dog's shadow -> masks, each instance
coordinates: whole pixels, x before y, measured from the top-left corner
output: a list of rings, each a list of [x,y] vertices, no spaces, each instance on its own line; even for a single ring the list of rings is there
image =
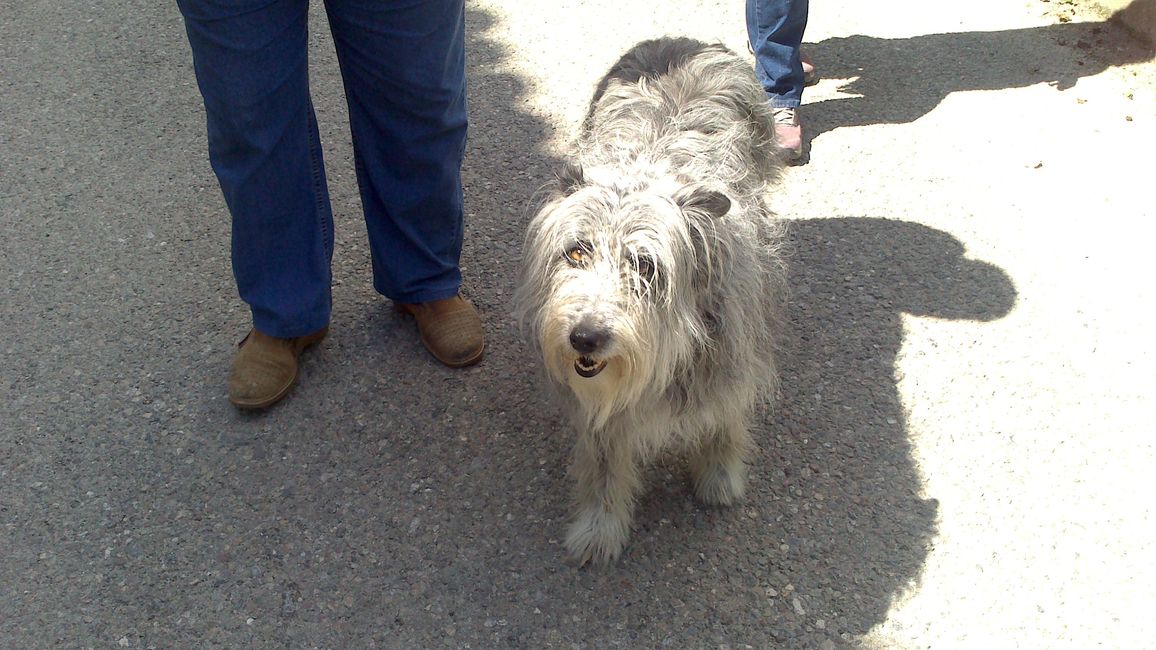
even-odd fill
[[[968,258],[961,243],[947,233],[915,223],[876,218],[833,218],[790,222],[790,272],[789,329],[781,366],[781,396],[754,426],[759,450],[753,461],[749,495],[735,510],[718,511],[695,506],[679,470],[658,469],[658,488],[644,498],[638,513],[639,534],[628,553],[678,558],[681,545],[718,556],[720,565],[744,575],[747,588],[765,588],[770,600],[750,612],[755,619],[762,618],[769,644],[799,639],[814,618],[831,622],[833,630],[860,635],[884,619],[893,599],[918,579],[935,529],[938,507],[933,495],[924,498],[922,480],[912,456],[895,363],[904,339],[903,314],[990,322],[1009,313],[1017,296],[1009,276],[989,263]],[[674,517],[684,518],[693,530],[670,535]],[[681,494],[684,513],[672,514],[676,508]]]

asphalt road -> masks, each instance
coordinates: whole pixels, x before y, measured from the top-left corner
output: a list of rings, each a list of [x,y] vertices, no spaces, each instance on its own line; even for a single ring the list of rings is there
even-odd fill
[[[233,347],[249,326],[228,268],[228,216],[206,160],[203,113],[178,12],[170,2],[0,2],[0,284],[0,646],[15,648],[429,648],[1156,648],[1156,525],[1152,511],[1156,374],[1151,277],[1156,84],[1152,52],[1113,26],[1077,15],[1066,2],[815,2],[806,40],[823,80],[804,94],[809,160],[791,169],[771,203],[790,224],[792,296],[782,399],[758,413],[750,494],[739,508],[715,511],[695,504],[679,457],[654,467],[626,556],[611,568],[578,570],[561,563],[570,433],[537,384],[536,364],[509,317],[513,279],[530,198],[561,158],[596,80],[619,54],[640,39],[670,33],[722,41],[745,52],[742,2],[565,1],[528,9],[518,0],[469,1],[471,133],[467,164],[466,292],[484,312],[491,351],[482,366],[465,372],[439,368],[372,288],[337,68],[320,3],[314,9],[311,65],[338,230],[332,335],[305,359],[298,389],[264,415],[238,414],[224,396]]]

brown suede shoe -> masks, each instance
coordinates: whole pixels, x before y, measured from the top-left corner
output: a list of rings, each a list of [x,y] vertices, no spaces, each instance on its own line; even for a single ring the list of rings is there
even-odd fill
[[[229,400],[237,407],[243,409],[261,409],[272,405],[284,397],[292,387],[298,374],[298,358],[304,349],[321,341],[329,331],[327,327],[306,336],[291,338],[275,338],[252,329],[239,345],[228,384]]]
[[[395,303],[395,308],[400,312],[412,315],[416,321],[422,342],[435,358],[447,366],[457,368],[475,365],[483,358],[485,345],[481,319],[474,306],[457,295],[451,298],[418,304]]]

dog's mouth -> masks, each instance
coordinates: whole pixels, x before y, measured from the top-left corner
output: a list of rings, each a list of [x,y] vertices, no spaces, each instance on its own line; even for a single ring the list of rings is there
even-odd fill
[[[589,357],[584,356],[577,358],[574,364],[575,373],[585,378],[591,378],[597,375],[606,367],[607,363],[605,360],[595,360]]]

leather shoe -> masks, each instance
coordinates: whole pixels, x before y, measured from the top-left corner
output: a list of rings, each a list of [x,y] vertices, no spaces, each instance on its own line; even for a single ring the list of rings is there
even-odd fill
[[[278,338],[269,336],[253,328],[241,342],[234,360],[228,386],[229,401],[240,409],[261,409],[272,405],[284,397],[291,389],[298,374],[298,358],[304,349],[321,341],[327,335],[328,327],[305,336],[292,338]]]
[[[446,366],[458,368],[476,364],[483,358],[485,345],[481,319],[473,305],[459,296],[446,299],[417,304],[395,303],[396,309],[415,318],[422,342],[434,357]]]

